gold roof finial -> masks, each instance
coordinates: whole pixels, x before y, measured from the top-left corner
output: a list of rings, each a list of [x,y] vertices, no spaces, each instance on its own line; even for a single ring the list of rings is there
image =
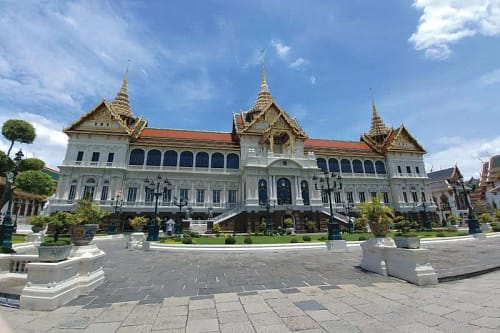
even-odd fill
[[[374,101],[373,94],[371,98],[372,102],[372,116],[371,127],[369,133],[369,135],[374,136],[386,135],[389,131],[387,127],[379,115]]]
[[[129,118],[133,118],[133,114],[132,114],[128,96],[128,73],[130,62],[129,58],[121,89],[117,94],[115,98],[111,103],[111,107],[121,116],[127,117]]]
[[[266,78],[265,70],[265,66],[264,62],[265,58],[265,53],[264,49],[261,49],[261,65],[262,69],[261,78],[261,82],[259,91],[255,104],[253,108],[254,110],[260,109],[266,105],[267,105],[274,100],[273,99],[270,93]]]

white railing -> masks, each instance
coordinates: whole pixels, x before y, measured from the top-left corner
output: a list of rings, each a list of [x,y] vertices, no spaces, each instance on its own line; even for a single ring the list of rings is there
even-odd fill
[[[12,273],[18,273],[23,274],[27,273],[27,269],[26,264],[33,262],[38,262],[38,255],[26,255],[17,254],[13,255],[5,256],[0,257],[0,271],[3,273],[9,272]]]
[[[213,218],[212,220],[214,224],[214,225],[224,221],[240,213],[241,211],[241,206],[237,206]]]
[[[349,224],[350,220],[352,223],[353,219],[352,217],[348,217],[344,215],[334,212],[333,213],[334,218],[347,224]],[[330,214],[329,210],[326,210],[324,208],[321,212],[329,216],[330,216]]]

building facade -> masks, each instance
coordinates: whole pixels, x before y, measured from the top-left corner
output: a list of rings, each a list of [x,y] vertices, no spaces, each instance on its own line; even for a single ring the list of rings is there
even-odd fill
[[[60,167],[60,177],[56,193],[49,203],[48,212],[73,209],[76,201],[87,194],[109,210],[118,197],[123,200],[122,213],[124,218],[138,214],[152,216],[155,201],[158,196],[158,213],[162,218],[173,217],[177,219],[187,211],[191,220],[209,219],[227,229],[242,232],[257,230],[262,220],[269,221],[274,226],[281,225],[285,219],[292,220],[297,231],[304,230],[306,221],[314,221],[321,230],[329,217],[328,202],[315,187],[313,177],[323,171],[332,172],[340,176],[342,185],[332,196],[336,219],[342,222],[349,221],[344,217],[356,211],[357,204],[378,195],[398,212],[418,216],[421,211],[435,211],[423,160],[424,149],[403,125],[394,129],[385,125],[373,103],[371,125],[367,133],[362,134],[359,141],[346,141],[309,138],[298,122],[279,106],[270,93],[263,66],[260,88],[254,105],[249,110],[232,114],[232,131],[216,132],[156,128],[150,127],[146,119],[134,116],[130,107],[126,76],[119,92],[112,102],[103,100],[64,130],[69,138],[65,159]],[[144,180],[159,181],[158,175],[163,180],[152,189]],[[180,199],[186,199],[187,207],[178,207]]]
[[[497,155],[490,157],[489,161],[482,163],[481,175],[479,181],[478,179],[476,189],[472,195],[472,198],[476,208],[481,212],[491,212],[492,210],[500,208],[500,155]]]

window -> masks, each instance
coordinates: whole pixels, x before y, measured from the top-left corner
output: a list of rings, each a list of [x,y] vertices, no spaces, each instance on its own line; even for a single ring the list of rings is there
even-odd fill
[[[84,152],[82,151],[78,151],[76,161],[81,161],[83,160]]]
[[[76,193],[77,185],[71,185],[70,188],[68,198],[68,200],[74,200],[76,195]]]
[[[354,173],[364,173],[363,168],[361,161],[356,159],[356,160],[353,161],[353,169]]]
[[[177,166],[177,159],[178,155],[176,151],[169,150],[164,153],[164,157],[163,164],[165,166]]]
[[[204,152],[200,152],[196,154],[196,158],[195,165],[197,167],[208,168],[209,164],[209,157],[208,153]]]
[[[107,161],[108,163],[112,163],[114,160],[114,154],[115,153],[111,152],[107,154],[109,155],[108,156]]]
[[[196,203],[204,203],[204,196],[205,192],[204,189],[198,189],[196,195]]]
[[[406,172],[409,174],[411,174],[411,167],[410,166],[406,166]]]
[[[131,187],[128,189],[127,200],[129,202],[135,202],[137,197],[137,188],[135,187]]]
[[[286,178],[279,178],[277,182],[277,197],[278,205],[288,205],[292,204],[291,184],[289,180]]]
[[[211,157],[211,167],[214,168],[224,168],[224,158],[223,154],[219,153],[213,153]]]
[[[365,160],[364,163],[364,167],[366,175],[367,174],[374,174],[375,172],[374,166],[373,162],[369,160]]]
[[[239,158],[237,154],[231,153],[227,155],[227,164],[226,164],[228,169],[239,169]]]
[[[336,204],[340,204],[341,202],[341,193],[339,192],[334,192],[334,200]]]
[[[405,192],[403,192],[403,198],[405,203],[408,203],[407,193]]]
[[[91,186],[87,185],[84,187],[84,191],[83,196],[84,198],[88,198],[93,199],[94,196],[95,186]]]
[[[140,149],[133,149],[130,154],[129,165],[143,165],[144,163],[144,157],[145,155],[144,150]]]
[[[172,190],[170,189],[164,188],[163,195],[162,194],[162,199],[163,203],[169,203],[171,202],[172,194]]]
[[[353,192],[346,192],[347,200],[350,203],[354,203],[353,194]]]
[[[161,153],[159,150],[155,149],[151,150],[150,150],[147,155],[146,165],[153,166],[160,166],[161,164]]]
[[[384,163],[381,161],[376,161],[375,164],[375,166],[377,174],[386,174],[386,171]]]
[[[420,174],[420,171],[418,166],[416,166],[415,169],[416,174]]]
[[[98,152],[94,152],[92,153],[92,157],[91,161],[94,162],[98,162],[99,160],[100,153]]]
[[[301,183],[301,195],[303,200],[303,204],[306,205],[310,205],[309,192],[308,182],[305,180],[304,179]]]
[[[328,161],[329,171],[332,172],[338,172],[340,171],[339,164],[338,160],[334,158],[330,158]]]
[[[192,167],[193,165],[193,153],[188,151],[183,151],[180,156],[180,166],[183,167]]]
[[[145,191],[145,202],[148,203],[152,203],[154,199],[154,189],[148,188],[146,186]]]
[[[266,204],[267,200],[267,181],[263,179],[261,179],[260,181],[259,179],[258,187],[259,205],[263,205]]]
[[[102,187],[101,196],[101,200],[103,201],[107,200],[109,187],[110,186],[106,185]]]
[[[326,163],[326,160],[322,158],[317,158],[317,164],[318,168],[320,168],[323,172],[328,171]]]
[[[219,190],[213,190],[212,197],[212,202],[217,204],[221,202],[221,198],[220,195],[221,191]]]
[[[382,193],[383,195],[383,202],[385,203],[389,203],[389,197],[388,192],[384,192]]]
[[[425,192],[421,192],[421,196],[422,202],[426,202],[426,199]]]
[[[375,192],[371,192],[370,195],[373,201],[373,198],[374,200],[377,195],[377,193]]]
[[[397,167],[398,173],[402,173],[402,170],[401,166],[398,165]]]
[[[418,196],[417,192],[412,192],[412,196],[413,202],[418,202]]]
[[[350,161],[346,159],[342,159],[341,162],[341,167],[342,173],[351,173],[352,171],[351,165]]]
[[[187,189],[180,189],[180,200],[184,200],[182,199],[189,201],[189,190]]]
[[[359,202],[365,202],[366,200],[365,196],[365,192],[360,192],[358,193],[359,197]]]
[[[236,202],[236,194],[237,194],[236,190],[228,190],[228,203],[231,204],[235,204]]]

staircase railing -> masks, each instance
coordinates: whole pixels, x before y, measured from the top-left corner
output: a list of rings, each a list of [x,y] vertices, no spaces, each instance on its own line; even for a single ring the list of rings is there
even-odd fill
[[[211,219],[214,225],[224,221],[238,214],[242,211],[241,206],[242,205],[239,205],[221,214],[216,216]]]

